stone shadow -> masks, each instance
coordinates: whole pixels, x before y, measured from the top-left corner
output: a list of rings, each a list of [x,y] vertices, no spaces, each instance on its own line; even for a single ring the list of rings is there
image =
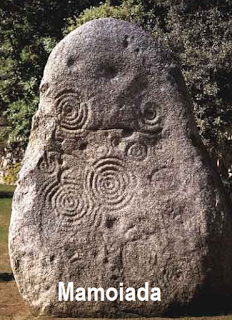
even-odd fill
[[[13,273],[0,273],[0,282],[6,282],[13,281],[14,279]]]

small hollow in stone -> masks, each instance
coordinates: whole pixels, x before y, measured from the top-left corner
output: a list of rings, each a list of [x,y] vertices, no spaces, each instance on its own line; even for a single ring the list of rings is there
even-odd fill
[[[108,229],[112,228],[117,220],[116,218],[107,218],[105,224],[106,228],[110,228]]]
[[[134,134],[132,133],[135,132],[131,129],[123,129],[122,133],[122,137],[128,137]]]
[[[80,144],[79,149],[80,150],[85,150],[87,147],[88,143],[86,142],[84,142]]]

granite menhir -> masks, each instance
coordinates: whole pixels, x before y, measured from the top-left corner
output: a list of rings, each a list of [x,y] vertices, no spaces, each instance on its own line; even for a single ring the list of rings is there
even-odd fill
[[[200,139],[193,119],[192,106],[180,69],[174,59],[157,44],[151,36],[138,27],[122,21],[109,18],[90,21],[73,31],[56,46],[49,57],[42,80],[39,109],[34,117],[30,140],[23,163],[14,197],[9,240],[11,264],[20,293],[34,314],[77,317],[157,316],[225,310],[232,293],[232,225],[228,199]],[[74,289],[79,288],[124,288],[132,287],[136,290],[148,282],[150,287],[158,287],[161,291],[161,301],[141,301],[136,297],[135,301],[120,300],[88,301],[58,301],[58,282],[73,283]]]

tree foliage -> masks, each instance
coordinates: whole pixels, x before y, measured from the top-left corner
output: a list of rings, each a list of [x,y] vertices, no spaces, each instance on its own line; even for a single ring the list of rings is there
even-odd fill
[[[11,127],[10,142],[20,141],[20,145],[26,146],[29,135],[32,115],[34,114],[38,106],[39,86],[43,70],[49,54],[57,42],[63,37],[62,32],[67,18],[74,14],[78,14],[91,4],[96,5],[99,1],[89,0],[80,1],[68,0],[42,0],[1,0],[0,5],[0,39],[1,37],[0,50],[0,117],[4,113],[7,117]]]
[[[125,20],[141,26],[153,35],[155,39],[165,47],[172,50],[179,60],[194,106],[194,111],[198,127],[203,140],[215,162],[227,187],[232,189],[232,123],[232,57],[231,53],[232,43],[232,2],[227,0],[108,0],[103,3],[91,0],[80,1],[70,0],[42,0],[1,0],[0,7],[0,16],[1,20],[0,31],[1,40],[0,47],[0,114],[5,111],[12,128],[11,137],[12,141],[23,140],[26,146],[30,128],[31,118],[37,108],[38,100],[38,89],[43,69],[49,53],[57,41],[72,30],[90,20],[103,17],[112,17]]]
[[[106,17],[110,16],[122,19],[141,26],[153,35],[157,42],[174,52],[178,59],[194,105],[194,112],[198,128],[203,141],[215,162],[223,180],[229,190],[232,190],[232,66],[232,57],[231,53],[232,43],[232,5],[230,1],[224,0],[219,1],[213,0],[200,1],[190,0],[150,0],[146,1],[140,0],[123,0],[116,7],[110,0],[96,8],[87,9],[74,19],[68,19],[68,24],[65,33],[69,32],[84,23],[95,18]]]

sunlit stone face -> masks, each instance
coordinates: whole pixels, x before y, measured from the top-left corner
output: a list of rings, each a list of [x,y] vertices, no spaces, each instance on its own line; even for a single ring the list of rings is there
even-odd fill
[[[40,106],[34,120],[29,144],[15,194],[10,232],[10,252],[12,266],[20,292],[34,312],[51,314],[57,316],[124,316],[129,313],[146,316],[173,313],[177,304],[187,308],[198,297],[210,299],[216,292],[222,296],[230,291],[226,283],[231,283],[231,252],[226,249],[223,253],[219,244],[231,241],[231,220],[220,182],[211,167],[194,125],[189,98],[179,69],[167,53],[163,52],[150,36],[140,29],[128,23],[111,19],[99,19],[86,24],[73,32],[58,44],[49,57],[41,84]],[[79,301],[58,302],[57,282],[73,282],[75,287],[118,288],[121,283],[136,290],[149,281],[151,287],[159,287],[162,293],[162,301],[130,301],[113,303],[108,300],[97,304]],[[215,287],[207,286],[212,281]]]

